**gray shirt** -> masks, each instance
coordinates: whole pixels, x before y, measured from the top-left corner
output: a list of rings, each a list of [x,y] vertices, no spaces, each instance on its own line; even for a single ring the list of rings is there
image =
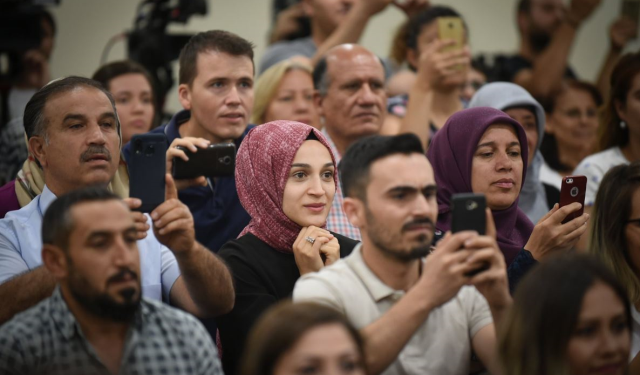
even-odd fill
[[[0,327],[0,375],[34,375],[38,374],[57,375],[105,375],[110,373],[86,339],[79,324],[65,302],[58,286],[52,296],[34,307],[18,315]],[[202,375],[206,374],[219,375],[223,374],[215,347],[210,336],[200,322],[190,315],[156,301],[144,299],[127,334],[119,374],[127,375],[140,374]]]
[[[293,41],[284,41],[275,43],[267,48],[260,62],[260,67],[259,74],[261,74],[270,67],[281,61],[288,59],[295,56],[302,56],[311,58],[315,55],[317,48],[311,37],[292,40]]]
[[[397,359],[384,371],[383,375],[427,374],[450,375],[468,375],[471,358],[471,341],[478,331],[493,322],[487,300],[472,286],[465,286],[450,301],[431,311],[427,319],[414,334],[402,350]],[[405,295],[404,291],[394,289],[383,283],[364,262],[361,251],[363,245],[359,244],[348,257],[342,259],[318,272],[305,274],[297,281],[293,293],[294,302],[306,301],[322,303],[332,307],[343,313],[357,329],[361,329],[379,319],[388,311]]]

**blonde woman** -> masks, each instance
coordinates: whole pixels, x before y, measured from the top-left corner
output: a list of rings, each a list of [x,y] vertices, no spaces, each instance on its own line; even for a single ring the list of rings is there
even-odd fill
[[[269,68],[257,80],[254,93],[255,101],[252,116],[252,123],[261,124],[277,120],[287,120],[301,122],[312,126],[317,129],[321,129],[318,113],[314,105],[314,89],[312,75],[312,67],[307,63],[300,60],[292,59],[283,61]]]

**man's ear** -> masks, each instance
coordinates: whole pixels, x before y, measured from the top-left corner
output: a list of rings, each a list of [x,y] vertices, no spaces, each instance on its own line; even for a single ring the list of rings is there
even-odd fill
[[[191,98],[190,89],[188,85],[186,84],[180,84],[178,88],[178,94],[179,100],[184,109],[189,110],[191,110]]]
[[[41,136],[33,136],[28,139],[28,145],[29,151],[38,161],[43,168],[46,166],[46,145],[45,138]]]
[[[44,267],[58,280],[66,278],[68,275],[68,265],[67,258],[63,250],[56,246],[48,244],[44,244],[42,250],[42,259]]]
[[[356,198],[345,197],[343,203],[343,210],[352,225],[361,229],[363,228],[364,224],[366,224],[366,217],[364,203],[360,200]]]
[[[324,98],[319,92],[318,90],[314,90],[313,99],[314,104],[317,111],[320,117],[324,117],[324,113],[322,107],[323,102]]]

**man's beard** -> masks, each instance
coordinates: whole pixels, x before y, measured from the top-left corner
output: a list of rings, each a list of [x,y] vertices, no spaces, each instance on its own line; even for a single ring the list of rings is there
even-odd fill
[[[68,286],[71,294],[76,301],[88,312],[98,317],[118,322],[127,322],[132,320],[140,305],[141,297],[141,290],[139,282],[137,291],[133,287],[121,289],[119,293],[124,301],[123,303],[117,302],[107,293],[102,293],[98,292],[93,288],[85,277],[73,267],[70,262],[70,276]],[[128,274],[138,280],[137,274],[129,270],[123,270],[110,278],[107,283],[118,280]]]
[[[433,222],[428,218],[417,219],[403,225],[402,230],[398,233],[392,233],[386,226],[379,224],[372,213],[365,206],[365,212],[367,220],[367,235],[374,245],[389,257],[404,263],[409,263],[415,260],[427,256],[431,250],[431,241],[433,237],[423,234],[417,237],[418,245],[406,250],[395,246],[394,244],[401,243],[402,239],[402,233],[413,225],[419,224],[423,225],[427,223],[434,227]]]

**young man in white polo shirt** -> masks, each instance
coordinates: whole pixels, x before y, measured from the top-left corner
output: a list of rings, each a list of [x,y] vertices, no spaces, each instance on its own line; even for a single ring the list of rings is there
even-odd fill
[[[361,229],[363,243],[354,249],[352,255],[319,272],[303,276],[296,284],[293,294],[295,302],[312,300],[332,306],[344,313],[364,336],[367,367],[371,373],[461,375],[468,374],[473,350],[491,373],[500,374],[496,353],[496,334],[493,322],[501,319],[511,302],[504,259],[495,240],[495,229],[491,215],[487,213],[487,236],[481,236],[474,232],[447,233],[426,260],[421,259],[430,252],[438,210],[433,171],[417,137],[407,134],[393,137],[373,136],[357,141],[344,155],[340,167],[341,179],[345,196],[344,209],[352,223]],[[473,277],[469,273],[483,266],[489,268]]]

